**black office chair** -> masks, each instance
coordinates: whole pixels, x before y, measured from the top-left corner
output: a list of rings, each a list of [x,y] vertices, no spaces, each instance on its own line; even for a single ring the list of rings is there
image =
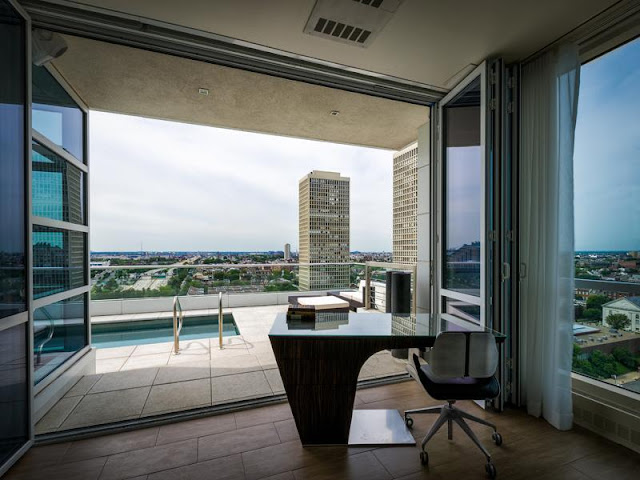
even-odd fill
[[[498,352],[494,335],[487,332],[444,332],[437,337],[429,355],[428,364],[421,365],[418,356],[414,354],[413,359],[421,384],[432,398],[448,401],[446,405],[404,411],[405,424],[411,429],[413,421],[410,415],[417,414],[439,414],[438,418],[422,441],[421,461],[423,465],[428,464],[429,458],[425,446],[434,435],[446,422],[448,426],[448,438],[452,441],[452,423],[456,422],[485,455],[487,460],[486,471],[490,478],[496,478],[496,470],[489,453],[466,423],[464,419],[489,426],[493,429],[492,439],[497,446],[502,445],[502,437],[493,424],[454,407],[455,400],[481,400],[496,398],[500,392],[500,386],[495,374],[498,364]]]

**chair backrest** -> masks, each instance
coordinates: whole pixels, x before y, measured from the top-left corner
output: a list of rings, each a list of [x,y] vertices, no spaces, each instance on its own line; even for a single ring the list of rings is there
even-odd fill
[[[436,376],[445,378],[460,377],[489,378],[495,374],[498,364],[498,352],[495,338],[490,332],[443,332],[436,339],[429,356],[429,365]]]

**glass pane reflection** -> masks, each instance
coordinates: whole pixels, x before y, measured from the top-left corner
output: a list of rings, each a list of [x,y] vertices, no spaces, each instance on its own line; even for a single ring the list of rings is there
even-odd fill
[[[483,188],[480,96],[480,76],[444,108],[445,138],[444,186],[445,196],[444,202],[445,266],[443,270],[443,288],[480,297],[481,275],[481,253],[482,245],[481,230],[483,199],[482,194]]]
[[[32,97],[32,127],[57,145],[63,148],[82,162],[84,158],[83,151],[83,118],[84,114],[71,97],[44,67],[38,67],[34,65],[32,69],[33,84]]]
[[[21,324],[16,326],[0,331],[0,413],[0,465],[28,440],[28,410],[29,402],[28,398],[27,379],[26,334],[27,324]]]
[[[0,0],[0,90],[0,319],[26,310],[25,221],[25,158],[25,133],[24,129],[25,115],[25,76],[24,28],[22,19],[15,15],[11,6]]]
[[[35,310],[34,315],[34,360],[35,380],[36,384],[62,364],[76,352],[83,348],[86,344],[85,325],[86,295],[84,294],[60,301]]]
[[[80,224],[84,224],[84,173],[37,142],[33,142],[32,147],[32,209],[33,215]]]
[[[450,298],[444,298],[443,313],[447,313],[468,321],[476,323],[481,323],[481,306],[470,304],[462,301]]]
[[[33,233],[33,265],[34,298],[38,298],[85,285],[85,234],[81,232],[69,231],[39,226],[34,226]]]

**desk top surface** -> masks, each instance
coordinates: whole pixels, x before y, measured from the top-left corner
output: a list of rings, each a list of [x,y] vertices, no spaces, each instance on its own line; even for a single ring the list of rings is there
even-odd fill
[[[369,313],[341,313],[317,312],[313,320],[297,320],[287,319],[286,313],[281,313],[277,315],[269,335],[278,337],[372,337],[408,336],[430,338],[434,338],[440,333],[449,331],[464,332],[477,332],[484,331],[493,333],[498,341],[506,339],[503,334],[469,321],[447,314],[434,315],[426,314],[411,315],[407,314]]]

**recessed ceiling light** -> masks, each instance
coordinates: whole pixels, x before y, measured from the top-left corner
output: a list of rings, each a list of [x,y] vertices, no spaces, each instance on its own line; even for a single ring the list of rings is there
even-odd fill
[[[208,96],[209,94],[209,90],[205,88],[199,88],[198,91],[199,94],[204,96]]]
[[[330,112],[330,115],[333,116],[337,116],[341,113],[339,111],[335,110],[334,110]]]

